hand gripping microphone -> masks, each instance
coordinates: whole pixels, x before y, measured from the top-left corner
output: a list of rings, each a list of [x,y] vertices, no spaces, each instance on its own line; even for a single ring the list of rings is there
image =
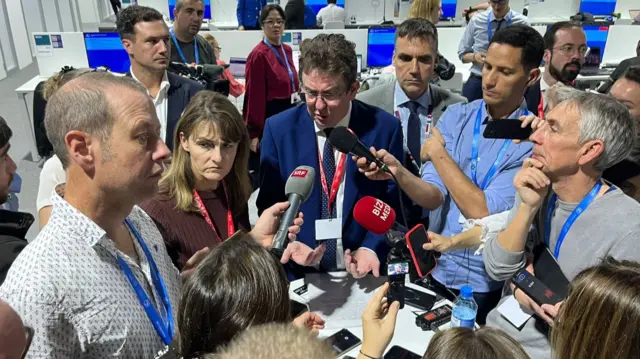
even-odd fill
[[[394,209],[383,201],[370,196],[365,196],[356,203],[353,213],[354,219],[367,230],[373,233],[380,235],[385,234],[390,231],[396,231],[406,233],[410,230],[394,221],[396,218],[396,213]]]
[[[364,157],[369,163],[374,162],[383,171],[392,175],[392,174],[388,167],[378,159],[361,143],[356,135],[349,129],[345,127],[335,127],[332,131],[329,137],[329,142],[340,152],[354,155],[358,157]]]
[[[280,259],[288,242],[288,229],[293,223],[298,214],[300,206],[309,198],[313,190],[315,179],[315,172],[314,168],[307,166],[299,166],[292,172],[285,185],[285,194],[287,195],[290,205],[284,213],[281,219],[279,228],[274,238],[272,249]],[[261,190],[269,190],[265,188]]]

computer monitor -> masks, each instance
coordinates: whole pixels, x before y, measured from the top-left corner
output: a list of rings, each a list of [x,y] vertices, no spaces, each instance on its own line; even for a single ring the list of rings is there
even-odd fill
[[[362,55],[360,54],[358,54],[356,55],[357,59],[357,72],[359,75],[362,71]]]
[[[211,19],[211,11],[210,0],[203,0],[204,4],[204,19]],[[169,10],[169,15],[171,20],[174,20],[174,9],[176,4],[176,0],[168,0]]]
[[[396,28],[369,28],[368,33],[367,54],[368,52],[367,63],[367,67],[370,68],[387,66],[391,64],[395,43],[395,34]]]
[[[245,77],[245,73],[246,65],[247,58],[233,57],[231,57],[230,60],[229,64],[229,68],[233,76],[237,78],[243,78]]]
[[[450,19],[455,18],[456,14],[456,12],[457,0],[442,0],[441,5],[443,14],[442,14],[441,18],[444,19]]]
[[[89,66],[94,69],[101,66],[107,66],[112,72],[125,73],[130,70],[130,61],[129,56],[123,47],[118,33],[84,33],[84,38]]]
[[[615,11],[616,5],[616,0],[582,0],[579,12],[585,12],[590,13],[594,15],[609,15]]]
[[[607,26],[587,25],[583,25],[583,29],[586,35],[587,41],[587,45],[591,50],[591,56],[595,56],[595,51],[599,52],[598,53],[599,59],[602,59],[606,44],[608,35],[609,27]]]
[[[327,6],[327,1],[325,0],[306,0],[305,4],[311,7],[316,14],[323,8]],[[341,7],[344,8],[345,6],[345,0],[338,0],[336,5]]]

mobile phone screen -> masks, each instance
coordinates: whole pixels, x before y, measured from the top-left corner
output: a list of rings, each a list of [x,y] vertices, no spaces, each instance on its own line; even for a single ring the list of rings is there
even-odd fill
[[[330,345],[336,354],[338,356],[349,351],[357,346],[361,344],[361,340],[352,333],[346,329],[343,329],[327,338],[327,341]]]
[[[384,355],[384,359],[420,359],[423,357],[419,355],[399,346],[394,346]]]
[[[417,225],[406,234],[409,249],[415,266],[418,272],[418,275],[422,278],[435,269],[437,262],[433,251],[428,251],[423,249],[423,245],[428,242],[428,235],[423,225]]]

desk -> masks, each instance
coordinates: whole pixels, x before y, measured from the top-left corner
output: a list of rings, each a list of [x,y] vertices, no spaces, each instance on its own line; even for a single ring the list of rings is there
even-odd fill
[[[363,334],[360,316],[369,300],[374,294],[376,289],[385,282],[386,277],[376,278],[370,275],[360,279],[354,279],[345,272],[326,274],[309,274],[306,279],[297,280],[291,283],[290,290],[291,299],[307,304],[310,310],[326,320],[325,330],[320,331],[320,338],[327,337],[344,328],[350,331],[362,340]],[[435,332],[431,331],[423,331],[415,325],[415,315],[411,311],[422,311],[405,304],[404,308],[399,311],[394,336],[387,350],[395,345],[400,346],[422,356]],[[299,295],[295,294],[294,290],[299,288],[307,282],[309,292]],[[361,347],[361,345],[344,354],[357,357]],[[430,293],[427,289],[407,282],[406,286],[422,291]],[[444,300],[437,303],[434,308],[447,304],[451,305],[450,301]],[[449,323],[442,326],[448,327]]]
[[[27,95],[33,93],[38,85],[41,81],[45,81],[48,77],[42,77],[38,75],[33,78],[15,90],[20,100],[21,98],[24,104],[30,128],[31,134],[32,143],[30,147],[31,156],[33,161],[36,162],[40,160],[40,157],[38,153],[35,134],[35,130],[33,118],[30,108],[31,107],[27,101]]]

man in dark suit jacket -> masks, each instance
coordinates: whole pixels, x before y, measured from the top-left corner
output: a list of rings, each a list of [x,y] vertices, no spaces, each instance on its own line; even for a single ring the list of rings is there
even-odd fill
[[[195,94],[199,91],[203,90],[203,86],[192,80],[167,72],[171,47],[170,34],[161,14],[156,9],[140,6],[130,6],[121,11],[116,24],[123,46],[130,56],[131,64],[130,76],[144,86],[151,97],[161,124],[161,135],[168,147],[173,150],[174,130],[183,111]]]
[[[397,200],[398,194],[395,184],[391,181],[378,183],[369,180],[359,172],[351,156],[340,154],[327,140],[328,134],[333,128],[341,126],[350,128],[365,146],[382,146],[397,155],[402,155],[402,131],[400,123],[392,116],[377,108],[354,99],[359,86],[357,79],[355,45],[340,34],[321,34],[312,39],[300,60],[306,103],[281,113],[267,120],[261,145],[261,188],[257,201],[259,212],[286,198],[284,190],[286,181],[293,170],[302,164],[316,168],[316,178],[311,196],[299,209],[304,213],[306,224],[298,235],[298,240],[314,248],[325,242],[326,249],[319,268],[326,271],[345,269],[356,277],[361,277],[372,271],[375,276],[380,274],[380,262],[384,262],[388,249],[384,237],[368,232],[354,220],[352,209],[358,200],[365,196],[373,196],[392,205],[398,210]]]

